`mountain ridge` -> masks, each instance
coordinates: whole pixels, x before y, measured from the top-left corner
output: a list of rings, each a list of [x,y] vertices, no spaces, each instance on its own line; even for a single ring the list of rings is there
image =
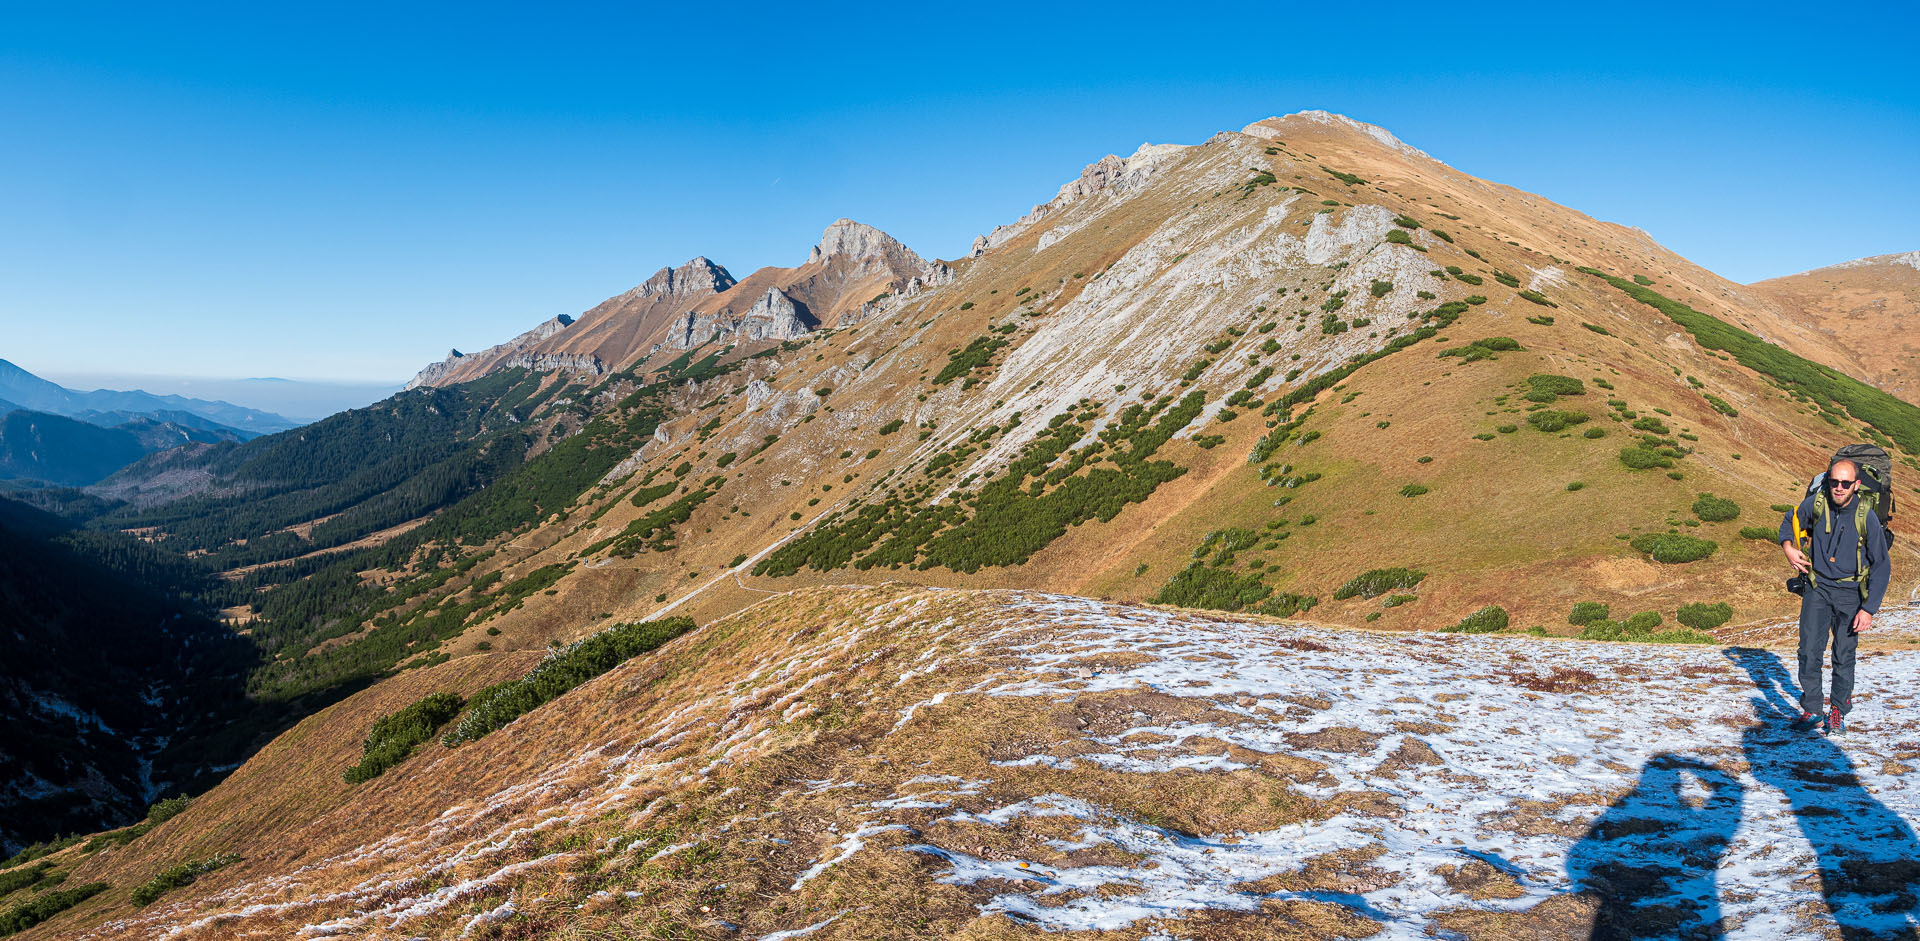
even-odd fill
[[[1813,356],[1834,349],[1757,292],[1697,267],[1638,232],[1456,170],[1352,122],[1294,114],[1196,144],[1101,159],[935,281],[863,300],[842,269],[802,291],[792,269],[764,269],[729,287],[735,300],[786,297],[833,326],[785,338],[719,329],[685,350],[646,338],[689,311],[617,304],[598,317],[636,357],[597,376],[516,368],[408,392],[327,426],[248,447],[268,479],[437,415],[461,441],[515,466],[384,546],[284,566],[299,577],[235,583],[290,695],[319,696],[342,675],[371,683],[305,720],[179,817],[120,849],[58,857],[65,872],[126,887],[173,863],[233,851],[249,858],[138,914],[109,892],[39,933],[372,931],[374,914],[435,937],[533,930],[561,918],[629,932],[801,932],[865,938],[910,925],[911,898],[937,897],[938,932],[1018,936],[1111,898],[1160,898],[1186,884],[1134,863],[1201,843],[1231,854],[1248,836],[1349,815],[1428,836],[1442,824],[1404,790],[1542,709],[1590,716],[1589,686],[1645,678],[1712,701],[1715,755],[1742,755],[1781,671],[1721,654],[1515,635],[1651,636],[1645,620],[1744,644],[1790,642],[1772,514],[1841,441],[1882,440],[1911,474],[1920,408],[1875,398]],[[1572,832],[1600,820],[1599,807],[1666,772],[1650,751],[1693,733],[1644,697],[1646,733],[1526,756],[1526,765],[1612,790],[1522,810],[1554,828],[1508,905],[1478,891],[1459,854],[1405,861],[1449,907],[1406,912],[1360,858],[1297,859],[1219,886],[1324,933],[1366,934],[1371,920],[1492,939],[1527,921],[1545,937],[1585,937],[1602,904],[1578,882]],[[471,695],[602,629],[672,612],[704,626],[465,746],[434,744],[363,786],[340,779],[377,720],[434,691]],[[1353,670],[1349,649],[1392,650],[1462,677],[1507,676],[1501,715],[1475,717],[1425,684],[1362,701],[1300,696],[1300,680],[1230,689],[1208,685],[1266,669],[1206,632],[1227,632],[1332,683],[1413,683]],[[217,528],[156,513],[100,518],[232,562],[307,550],[337,504],[384,505],[372,479],[366,488],[250,524],[223,510]],[[1198,905],[1140,929],[1256,936],[1266,926]],[[954,874],[1027,882],[1035,865],[1048,880],[1118,865],[1129,878],[1034,893]],[[1868,653],[1904,676],[1914,629],[1893,616]],[[1696,778],[1761,792],[1777,768],[1703,764]],[[922,800],[966,821],[875,816]],[[1900,539],[1895,599],[1914,588],[1912,539]],[[706,293],[693,313],[738,325],[731,303]],[[1861,718],[1890,734],[1911,725],[1876,703]],[[1078,828],[1142,839],[1117,857]],[[1578,603],[1609,606],[1601,625],[1573,624]],[[1031,815],[1031,839],[984,828]],[[1619,747],[1620,769],[1579,763]],[[865,914],[846,900],[883,891]],[[1862,779],[1905,774],[1864,763]]]

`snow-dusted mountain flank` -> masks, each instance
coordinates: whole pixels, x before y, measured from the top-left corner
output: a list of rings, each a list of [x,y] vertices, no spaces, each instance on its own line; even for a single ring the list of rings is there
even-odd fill
[[[427,367],[404,394],[282,436],[151,456],[75,500],[91,526],[123,530],[220,576],[205,593],[259,652],[244,693],[285,722],[236,725],[265,744],[185,810],[4,868],[48,866],[0,901],[64,900],[28,937],[1320,938],[1904,937],[1914,932],[1914,631],[1904,613],[1920,554],[1900,514],[1888,615],[1867,638],[1852,738],[1789,735],[1791,614],[1774,527],[1838,444],[1872,440],[1894,455],[1896,490],[1920,481],[1920,414],[1891,378],[1914,367],[1884,343],[1911,266],[1882,260],[1742,286],[1689,263],[1646,235],[1452,168],[1381,129],[1320,111],[1096,160],[1025,215],[982,235],[962,259],[928,260],[871,226],[835,221],[797,266],[735,275],[699,256],[577,315],[551,317],[507,343]],[[1848,314],[1814,303],[1845,280]]]

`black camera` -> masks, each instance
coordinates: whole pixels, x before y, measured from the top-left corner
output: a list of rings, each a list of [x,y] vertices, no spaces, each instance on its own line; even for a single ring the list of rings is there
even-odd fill
[[[1796,595],[1804,595],[1809,588],[1811,583],[1808,575],[1804,573],[1798,573],[1785,581],[1786,590]]]

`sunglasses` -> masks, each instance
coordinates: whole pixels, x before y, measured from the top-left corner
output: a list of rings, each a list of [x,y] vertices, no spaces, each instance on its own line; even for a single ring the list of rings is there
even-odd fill
[[[1849,489],[1858,485],[1859,480],[1843,480],[1830,478],[1826,481],[1826,485],[1831,489]]]

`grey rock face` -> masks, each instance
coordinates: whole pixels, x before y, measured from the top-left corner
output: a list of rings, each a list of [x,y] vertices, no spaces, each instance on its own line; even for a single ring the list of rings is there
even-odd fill
[[[687,312],[679,317],[670,330],[667,345],[673,349],[689,349],[717,338],[742,341],[795,339],[810,333],[818,321],[800,304],[778,289],[769,289],[743,315],[735,316],[725,310],[715,313]]]
[[[926,264],[919,256],[897,240],[878,229],[843,217],[829,225],[824,232],[820,241],[810,252],[809,264],[837,256],[848,256],[855,259],[881,261],[898,270],[918,270]]]
[[[671,296],[687,296],[718,293],[731,287],[737,282],[726,269],[703,256],[698,256],[678,268],[662,268],[630,293],[648,297]]]
[[[502,368],[525,368],[536,371],[568,371],[599,375],[605,372],[604,364],[595,356],[586,354],[526,352],[522,351],[508,356],[502,363]]]

